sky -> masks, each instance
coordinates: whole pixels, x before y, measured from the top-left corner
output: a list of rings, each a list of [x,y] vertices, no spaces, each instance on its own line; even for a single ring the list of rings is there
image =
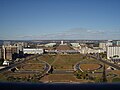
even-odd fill
[[[52,40],[63,39],[86,40],[116,40],[120,39],[120,0],[0,0],[0,40]]]

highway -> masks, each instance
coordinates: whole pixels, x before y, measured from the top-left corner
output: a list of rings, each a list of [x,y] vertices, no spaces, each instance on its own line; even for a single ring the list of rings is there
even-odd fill
[[[91,55],[90,57],[94,58],[104,63],[117,69],[120,70],[120,67],[119,66],[109,62],[102,59],[103,58],[98,58],[95,56]]]
[[[40,55],[35,56],[37,55],[34,56],[28,59],[26,59],[22,61],[20,61],[5,67],[5,68],[0,69],[0,73],[2,73],[17,66],[29,60],[39,57]],[[44,71],[47,72],[49,71],[51,66],[46,62],[41,60],[39,61],[45,63],[45,67]],[[25,73],[24,71],[23,73]],[[29,71],[28,73],[30,73]],[[31,72],[32,72],[32,71],[31,70]],[[22,72],[21,71],[21,73],[22,73]]]
[[[82,72],[84,71],[80,68],[80,64],[81,64],[83,60],[81,61],[80,61],[74,65],[74,71],[79,70],[83,71]]]

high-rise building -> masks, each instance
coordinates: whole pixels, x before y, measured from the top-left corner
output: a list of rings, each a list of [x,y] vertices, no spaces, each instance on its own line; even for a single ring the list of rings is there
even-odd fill
[[[101,48],[106,51],[107,51],[107,47],[112,46],[114,44],[112,42],[108,41],[109,42],[99,43],[99,48]]]
[[[3,44],[3,54],[4,60],[12,60],[13,56],[13,54],[17,53],[17,46],[13,46],[9,45],[10,46],[4,46]]]
[[[120,57],[120,46],[111,46],[107,47],[107,59],[109,59],[114,56],[116,55]]]
[[[99,48],[103,48],[101,49],[106,50],[106,43],[99,43]]]
[[[61,41],[61,45],[63,45],[63,41]]]
[[[28,47],[28,43],[26,42],[22,43],[25,45],[22,47],[27,48]]]
[[[110,41],[108,41],[107,43],[106,41],[106,46],[112,46],[114,44]]]
[[[120,46],[120,41],[117,41],[117,46]]]
[[[2,59],[2,47],[0,45],[0,59]]]
[[[18,44],[17,42],[17,53],[23,52],[24,43],[23,42],[19,42]]]

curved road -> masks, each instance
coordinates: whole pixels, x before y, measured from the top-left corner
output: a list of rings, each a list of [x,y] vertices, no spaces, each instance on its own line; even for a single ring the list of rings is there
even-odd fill
[[[83,71],[80,67],[80,65],[83,60],[79,62],[74,65],[74,71],[79,70],[81,70],[83,73]]]
[[[39,57],[41,55],[37,55],[36,57],[36,55],[28,59],[26,59],[24,60],[10,65],[5,67],[5,68],[0,69],[0,73],[4,72],[17,66],[29,60]],[[51,66],[46,62],[41,60],[39,60],[45,63],[45,68],[44,70],[47,74],[48,72],[49,71]]]
[[[104,60],[102,58],[98,58],[95,56],[91,55],[90,57],[94,58],[104,63],[117,69],[120,70],[120,67],[114,64]]]

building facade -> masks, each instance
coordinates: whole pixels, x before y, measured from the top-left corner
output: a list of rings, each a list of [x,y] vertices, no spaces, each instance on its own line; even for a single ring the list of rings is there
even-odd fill
[[[112,46],[114,44],[111,42],[107,42],[103,43],[99,43],[99,48],[103,49],[103,50],[107,51],[107,47]]]
[[[99,48],[104,49],[102,50],[106,50],[106,43],[99,43]]]
[[[120,46],[120,41],[117,41],[117,46]]]
[[[37,48],[24,48],[23,50],[24,54],[43,54],[44,50],[43,52],[43,49],[39,48],[35,49]]]
[[[12,60],[13,56],[13,54],[17,53],[17,46],[13,46],[9,45],[10,46],[5,46],[3,45],[2,49],[3,47],[3,56],[4,60]]]
[[[120,57],[120,46],[111,46],[107,47],[107,59],[109,59],[114,56],[116,55]]]
[[[0,45],[0,59],[4,58],[2,56],[2,47]]]

